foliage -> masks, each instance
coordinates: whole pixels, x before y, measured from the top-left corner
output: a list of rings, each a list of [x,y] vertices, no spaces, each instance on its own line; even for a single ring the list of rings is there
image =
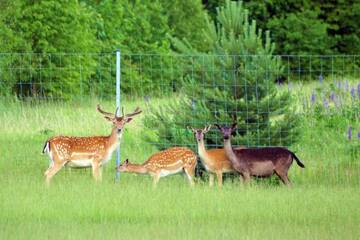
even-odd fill
[[[202,35],[207,48],[207,52],[200,52],[195,46],[191,46],[188,41],[182,41],[174,38],[174,44],[180,52],[191,56],[185,64],[190,71],[184,74],[184,87],[179,101],[173,101],[157,110],[153,109],[153,116],[146,119],[145,125],[151,128],[157,127],[159,139],[168,143],[187,144],[193,140],[192,134],[186,130],[184,124],[190,124],[194,127],[203,127],[207,123],[231,123],[233,115],[237,112],[238,131],[234,143],[248,146],[273,145],[290,145],[296,136],[296,116],[290,113],[291,98],[287,92],[278,92],[274,83],[275,78],[283,71],[282,66],[279,58],[272,56],[274,45],[271,41],[269,31],[263,36],[262,31],[257,29],[255,20],[249,21],[248,12],[241,3],[227,1],[225,6],[218,10],[216,21],[207,20],[207,28]],[[207,141],[211,144],[219,144],[217,135],[211,135]]]
[[[171,1],[165,0],[161,0],[163,7],[167,10],[165,14],[168,16],[168,25],[172,31],[171,36],[180,39],[188,39],[192,45],[202,48],[203,45],[202,32],[204,30],[206,22],[206,13],[203,9],[202,4],[200,0],[175,0]]]
[[[96,62],[90,55],[78,55],[77,59],[69,58],[65,58],[63,54],[52,55],[51,60],[46,53],[68,52],[66,53],[79,52],[94,52],[98,51],[97,43],[92,26],[93,24],[93,13],[85,4],[79,4],[76,0],[62,1],[27,1],[17,5],[19,13],[15,9],[15,15],[11,15],[13,11],[0,10],[6,15],[3,18],[4,28],[10,29],[8,33],[15,38],[16,45],[8,44],[2,47],[1,51],[8,52],[21,52],[18,54],[10,55],[10,60],[6,54],[1,64],[6,64],[3,73],[4,85],[9,85],[18,95],[23,94],[31,96],[35,96],[45,94],[48,96],[68,98],[80,93],[88,87],[83,80],[89,78],[94,72]],[[73,67],[74,60],[82,63],[82,68],[81,77],[78,70]],[[51,78],[51,83],[38,86],[39,82],[44,81],[50,81]],[[67,69],[66,71],[56,71],[54,70]]]
[[[276,0],[271,1],[249,0],[245,0],[245,6],[249,8],[252,13],[254,18],[257,19],[260,27],[272,30],[274,42],[279,43],[276,54],[350,54],[359,53],[359,47],[360,36],[359,32],[360,26],[358,22],[360,5],[358,1],[335,1],[327,0],[323,1],[295,0],[286,1]]]
[[[327,34],[327,26],[329,25],[318,19],[319,12],[307,10],[302,12],[294,13],[290,13],[284,16],[270,20],[266,25],[273,33],[273,37],[276,41],[278,49],[277,48],[279,54],[302,55],[310,53],[323,55],[332,53],[331,48],[330,40]]]

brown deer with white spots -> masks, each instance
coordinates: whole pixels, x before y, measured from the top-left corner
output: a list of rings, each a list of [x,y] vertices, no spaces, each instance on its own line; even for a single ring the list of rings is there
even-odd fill
[[[222,187],[223,179],[223,173],[236,172],[236,171],[233,167],[231,162],[227,156],[225,152],[224,148],[205,149],[204,135],[211,129],[211,124],[203,129],[195,129],[191,127],[187,127],[194,133],[197,143],[198,147],[198,153],[200,157],[201,161],[209,175],[209,185],[213,187],[214,179],[214,173],[217,177],[219,187]],[[239,147],[235,149],[241,149],[245,147]]]
[[[193,151],[188,148],[184,147],[174,147],[158,152],[154,154],[146,161],[142,164],[135,164],[131,163],[127,160],[117,168],[117,171],[122,172],[129,172],[141,174],[148,174],[152,176],[154,185],[156,185],[161,177],[163,177],[174,174],[184,171],[189,181],[191,186],[195,185],[193,180],[195,173],[195,169],[197,162],[197,156]]]
[[[105,164],[109,161],[114,150],[119,146],[125,124],[130,122],[133,118],[135,116],[141,113],[141,109],[137,108],[131,113],[124,115],[124,112],[121,117],[116,116],[118,109],[114,112],[116,114],[105,112],[101,108],[98,104],[97,109],[106,119],[112,123],[113,127],[110,135],[106,136],[73,137],[63,136],[57,136],[50,139],[46,142],[42,153],[47,153],[50,158],[50,165],[44,174],[46,178],[46,183],[49,184],[51,179],[64,165],[76,168],[84,168],[91,167],[92,169],[93,177],[97,180],[101,180],[101,166]]]

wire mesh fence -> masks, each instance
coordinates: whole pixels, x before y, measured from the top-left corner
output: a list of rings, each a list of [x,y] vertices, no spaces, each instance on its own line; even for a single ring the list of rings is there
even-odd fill
[[[360,55],[345,56],[249,55],[228,55],[130,54],[121,54],[121,89],[123,106],[129,101],[143,101],[145,105],[145,126],[156,131],[155,138],[153,133],[148,135],[148,142],[163,148],[175,145],[196,147],[192,135],[186,128],[190,126],[199,128],[212,123],[230,124],[236,116],[238,124],[237,134],[233,144],[249,146],[291,146],[297,137],[296,124],[296,116],[306,114],[331,114],[344,112],[358,125],[359,113],[358,105],[360,98]],[[0,92],[2,97],[15,96],[20,99],[70,101],[93,97],[104,99],[115,99],[115,53],[0,53]],[[207,145],[215,147],[222,146],[222,137],[214,130],[209,135]],[[352,126],[356,131],[359,126]]]
[[[98,54],[53,53],[0,53],[0,92],[2,96],[14,95],[21,100],[27,98],[41,100],[69,100],[80,99],[92,95],[103,97],[110,93],[114,93],[113,79],[115,75],[115,65],[114,60],[115,54],[110,53]]]
[[[188,146],[196,151],[197,145],[192,132],[186,127],[202,128],[209,124],[231,124],[235,118],[238,125],[232,144],[250,147],[269,146],[285,146],[298,149],[304,146],[296,146],[297,141],[303,133],[299,132],[299,126],[309,128],[326,133],[326,129],[316,130],[318,122],[324,120],[331,129],[338,128],[332,137],[344,139],[342,151],[346,151],[346,159],[339,155],[336,161],[331,159],[321,162],[312,161],[316,166],[308,173],[316,175],[319,171],[337,179],[344,176],[350,178],[359,173],[358,157],[359,159],[360,130],[360,56],[303,56],[283,55],[279,56],[257,55],[233,55],[121,54],[121,105],[125,107],[131,103],[141,104],[144,114],[144,136],[148,143],[162,149],[173,146]],[[56,101],[62,103],[92,98],[115,102],[116,53],[40,53],[0,53],[0,99],[12,97],[25,101]],[[223,147],[223,140],[221,134],[213,128],[205,137],[206,147]],[[329,153],[322,153],[322,149],[316,146],[307,149],[307,158],[311,159],[313,154],[327,160]]]

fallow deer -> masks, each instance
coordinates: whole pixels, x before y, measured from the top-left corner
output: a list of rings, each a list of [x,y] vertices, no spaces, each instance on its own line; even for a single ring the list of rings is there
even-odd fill
[[[73,137],[65,136],[57,136],[50,139],[44,144],[43,152],[48,154],[50,158],[50,165],[44,174],[46,178],[46,183],[49,184],[51,179],[64,165],[76,168],[81,168],[92,167],[93,177],[97,180],[101,180],[101,166],[109,161],[113,152],[120,143],[120,142],[125,124],[130,122],[133,118],[135,116],[141,113],[141,109],[137,108],[131,113],[124,115],[123,111],[121,117],[116,116],[118,109],[115,112],[115,114],[103,111],[99,105],[97,105],[97,109],[106,119],[112,123],[113,127],[110,135],[106,136]]]
[[[305,168],[304,164],[300,161],[294,153],[285,148],[281,147],[248,148],[242,149],[233,149],[231,145],[231,136],[234,132],[237,124],[235,123],[230,127],[226,126],[222,127],[217,124],[215,124],[222,133],[224,140],[224,146],[225,152],[232,164],[235,170],[239,172],[243,178],[244,182],[247,183],[250,181],[250,176],[269,177],[275,173],[285,185],[290,185],[291,183],[288,177],[288,171],[294,159],[300,167]]]
[[[142,164],[137,164],[131,163],[127,160],[117,168],[117,171],[124,172],[129,172],[143,174],[148,174],[152,176],[154,185],[156,185],[161,177],[177,173],[184,171],[191,185],[195,185],[193,180],[197,161],[197,156],[193,151],[188,148],[184,147],[173,147],[162,151],[158,152],[154,154],[146,161]]]
[[[198,146],[198,153],[200,157],[201,161],[205,168],[208,173],[209,171],[209,185],[213,187],[214,179],[214,174],[216,174],[218,182],[218,186],[222,188],[222,181],[223,173],[236,172],[232,166],[231,162],[226,155],[224,148],[218,149],[205,149],[204,137],[207,132],[211,129],[211,124],[203,129],[195,129],[191,127],[187,127],[194,133]],[[241,148],[243,147],[238,147]]]

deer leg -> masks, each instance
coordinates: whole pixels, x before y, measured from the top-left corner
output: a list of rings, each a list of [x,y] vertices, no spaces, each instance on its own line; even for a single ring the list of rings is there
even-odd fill
[[[250,174],[249,172],[243,172],[242,174],[245,186],[246,185],[248,185],[249,184],[251,179]]]
[[[185,169],[184,167],[184,170],[187,176],[191,186],[194,186],[194,183],[193,178],[195,174],[195,168],[193,167],[189,167],[191,168],[186,167]]]
[[[223,181],[223,177],[222,172],[216,172],[218,183],[218,187],[220,187],[221,189]]]
[[[157,173],[153,175],[153,186],[156,187],[156,186],[159,181],[160,177],[160,173]]]
[[[53,165],[54,164],[50,165],[46,171],[45,170],[44,176],[47,176],[50,170],[52,169]]]
[[[49,185],[52,177],[62,168],[63,164],[54,163],[52,167],[45,172],[46,180],[45,180],[47,185]]]
[[[245,181],[245,180],[242,174],[239,174],[239,179],[241,184],[242,182],[242,185]]]
[[[212,187],[213,187],[214,183],[214,175],[211,173],[209,173],[209,186]]]
[[[50,168],[51,170],[54,165],[54,162],[52,158],[50,158],[49,161],[49,166],[47,170],[45,171],[44,176],[46,176],[50,170]]]
[[[278,176],[285,185],[290,186],[291,186],[291,183],[288,177],[287,173],[280,172],[276,171],[277,176]]]
[[[101,173],[100,164],[97,162],[93,162],[92,165],[92,173],[95,180],[96,181],[101,181]]]

